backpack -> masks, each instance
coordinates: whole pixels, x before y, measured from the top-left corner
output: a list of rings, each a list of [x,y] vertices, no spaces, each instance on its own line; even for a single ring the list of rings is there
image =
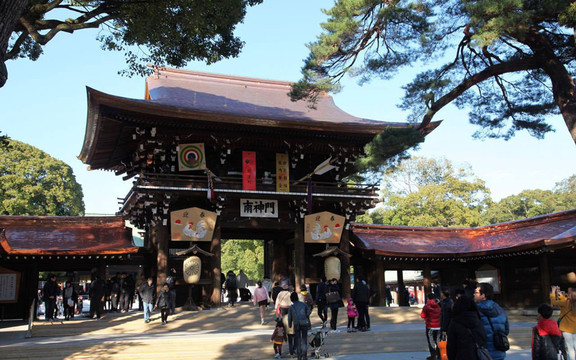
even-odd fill
[[[296,328],[297,327],[301,329],[310,329],[311,325],[310,321],[308,317],[308,310],[307,312],[308,307],[303,304],[301,305],[303,306],[297,306],[291,305],[294,307],[296,320],[295,318],[294,323]]]

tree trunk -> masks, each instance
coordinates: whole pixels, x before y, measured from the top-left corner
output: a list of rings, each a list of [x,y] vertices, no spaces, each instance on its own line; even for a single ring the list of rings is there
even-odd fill
[[[25,8],[29,0],[2,0],[0,3],[0,87],[3,87],[7,80],[8,76],[5,64],[5,55],[7,51],[9,40],[21,14]]]

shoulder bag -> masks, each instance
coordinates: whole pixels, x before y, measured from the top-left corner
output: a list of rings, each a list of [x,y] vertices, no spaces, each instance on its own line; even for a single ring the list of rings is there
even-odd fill
[[[476,352],[477,358],[479,360],[493,360],[490,354],[487,349],[483,346],[478,345],[478,344],[472,332],[468,327],[467,329],[471,336],[476,348]]]
[[[340,299],[340,295],[338,291],[333,291],[331,292],[327,292],[326,295],[326,302],[329,304],[338,302]]]
[[[499,331],[496,331],[489,316],[486,315],[490,325],[493,332],[493,340],[495,349],[501,351],[508,351],[510,347],[509,341],[507,335]]]

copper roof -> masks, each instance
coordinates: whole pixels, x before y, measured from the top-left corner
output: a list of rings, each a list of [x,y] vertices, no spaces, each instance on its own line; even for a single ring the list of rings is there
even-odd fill
[[[377,255],[396,257],[419,258],[461,258],[519,252],[546,248],[551,249],[573,246],[576,240],[576,209],[507,223],[474,228],[432,228],[418,227],[354,224],[352,229],[356,244],[361,250],[370,251]]]
[[[107,254],[107,255],[136,253],[140,249],[133,244],[131,230],[125,226],[124,221],[121,217],[81,217],[21,216],[0,216],[0,239],[1,251],[8,255],[92,255]]]
[[[308,122],[321,122],[337,124],[369,125],[379,127],[381,132],[386,127],[404,127],[409,124],[394,122],[386,122],[361,118],[349,114],[337,107],[329,94],[322,94],[313,109],[307,101],[291,101],[288,95],[291,89],[292,83],[288,82],[188,71],[165,68],[158,68],[153,76],[147,78],[146,83],[147,92],[145,97],[153,103],[189,110],[213,113],[235,115],[249,118],[286,121],[293,120]]]
[[[251,133],[255,130],[281,133],[290,138],[301,136],[320,137],[328,142],[335,140],[325,137],[346,138],[349,143],[354,136],[362,147],[376,135],[388,129],[412,128],[417,129],[418,124],[379,121],[355,117],[338,108],[329,94],[322,95],[313,110],[306,101],[292,102],[287,94],[290,90],[291,83],[287,82],[221,75],[164,68],[159,68],[146,82],[146,99],[132,99],[110,95],[88,88],[88,111],[86,133],[79,159],[94,169],[121,169],[120,162],[133,153],[139,144],[132,139],[135,127],[158,127],[167,133],[171,131],[175,135],[184,135],[190,132],[198,134],[202,132],[217,133],[227,130],[235,134],[242,132]],[[441,124],[435,121],[424,130],[427,134]]]

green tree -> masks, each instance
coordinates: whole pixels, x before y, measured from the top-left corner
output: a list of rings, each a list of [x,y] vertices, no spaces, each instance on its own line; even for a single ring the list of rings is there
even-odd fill
[[[4,65],[5,60],[25,57],[35,60],[41,55],[43,46],[61,32],[70,33],[80,30],[99,27],[102,31],[99,37],[103,49],[121,51],[125,52],[128,69],[122,72],[129,75],[146,73],[145,63],[183,67],[191,60],[201,60],[212,63],[225,58],[237,56],[244,43],[234,35],[235,26],[243,20],[248,6],[259,4],[263,0],[169,0],[139,1],[95,0],[7,0],[0,3],[0,87],[4,85],[7,75]],[[133,50],[136,46],[141,48],[137,51]]]
[[[562,208],[559,208],[558,211],[562,210],[571,209],[576,209],[576,174],[575,174],[555,184],[553,191],[560,198],[558,203],[562,204]]]
[[[259,240],[236,240],[230,239],[228,240],[223,240],[221,251],[222,253],[221,266],[223,273],[225,273],[231,270],[238,274],[240,270],[243,270],[250,280],[261,280],[264,275],[264,250],[263,241]]]
[[[497,223],[513,221],[575,208],[576,208],[576,174],[556,184],[554,190],[542,190],[538,189],[530,190],[525,190],[518,194],[506,197],[491,205],[483,215],[485,222],[492,224]]]
[[[64,216],[78,216],[84,214],[83,196],[81,186],[77,183],[72,170],[67,164],[30,145],[14,140],[8,139],[8,147],[0,148],[0,214],[5,215]]]
[[[405,96],[400,108],[411,111],[410,119],[425,129],[437,112],[450,103],[462,108],[471,108],[469,120],[480,127],[475,136],[510,138],[519,130],[527,130],[530,134],[539,138],[552,129],[546,122],[546,116],[555,113],[561,114],[572,137],[576,143],[576,93],[574,78],[575,52],[576,2],[563,0],[448,0],[444,1],[424,0],[338,0],[332,9],[325,10],[329,20],[322,24],[323,32],[309,47],[310,53],[303,68],[303,79],[293,86],[291,95],[294,100],[305,98],[314,100],[322,91],[337,91],[340,79],[346,74],[359,75],[361,83],[375,77],[389,79],[401,69],[413,66],[423,69],[405,88]]]
[[[475,176],[469,167],[462,167],[455,169],[452,163],[445,159],[430,159],[415,157],[402,163],[397,167],[384,174],[385,178],[382,188],[384,201],[381,206],[358,220],[370,217],[369,222],[377,224],[420,226],[457,227],[482,225],[481,214],[490,201],[490,193],[484,182]]]

